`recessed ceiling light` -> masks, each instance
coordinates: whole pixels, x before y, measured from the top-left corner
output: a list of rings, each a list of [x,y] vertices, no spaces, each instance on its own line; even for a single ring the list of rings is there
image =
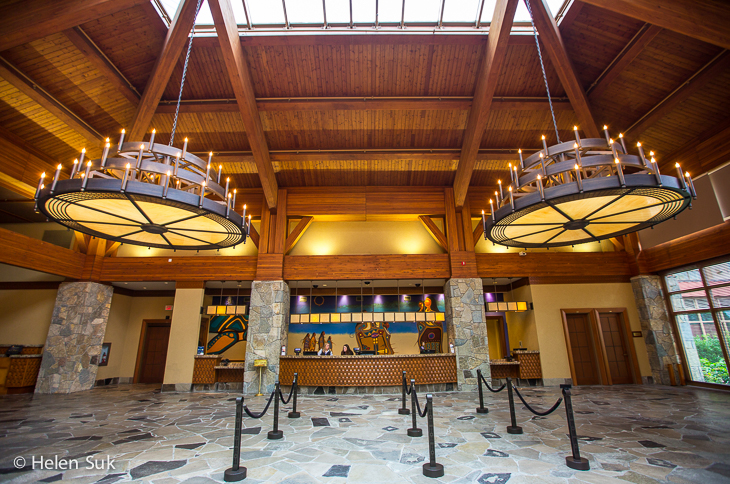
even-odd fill
[[[123,283],[126,285],[129,283],[125,282]]]
[[[327,284],[323,284],[323,287],[327,287]]]
[[[147,289],[147,287],[145,286],[143,286],[143,289]]]

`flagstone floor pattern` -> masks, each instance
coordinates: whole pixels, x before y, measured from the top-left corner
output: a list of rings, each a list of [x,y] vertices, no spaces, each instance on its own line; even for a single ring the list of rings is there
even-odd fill
[[[258,421],[245,417],[240,461],[249,469],[244,483],[417,483],[434,482],[496,484],[539,483],[730,483],[730,394],[686,387],[619,386],[573,388],[573,401],[582,455],[590,459],[590,472],[569,470],[563,458],[570,453],[564,407],[546,417],[535,417],[517,401],[517,421],[525,429],[522,435],[508,435],[509,414],[506,393],[484,395],[489,414],[476,414],[477,393],[438,393],[434,395],[436,456],[447,472],[440,480],[423,477],[421,464],[428,458],[426,418],[418,420],[425,436],[416,439],[406,436],[412,417],[397,415],[400,395],[327,395],[299,397],[300,420],[285,417],[290,405],[281,408],[280,428],[284,433],[283,440],[266,440],[272,425],[271,413]],[[0,481],[17,483],[68,481],[79,483],[139,482],[203,484],[223,481],[223,471],[231,465],[236,394],[160,393],[155,386],[119,385],[68,395],[16,395],[0,397]],[[529,404],[547,410],[561,394],[558,389],[533,387],[522,390]],[[30,469],[32,457],[78,459],[79,470]],[[114,458],[114,469],[87,469],[86,458],[98,462]],[[261,411],[265,397],[245,398],[252,411]],[[27,459],[19,471],[14,465],[15,457]]]

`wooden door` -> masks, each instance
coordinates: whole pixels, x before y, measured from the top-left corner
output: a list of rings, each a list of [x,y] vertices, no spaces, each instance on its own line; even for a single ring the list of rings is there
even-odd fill
[[[162,383],[164,378],[166,359],[168,347],[170,331],[170,323],[149,323],[146,328],[145,337],[144,349],[142,357],[139,383]]]
[[[575,372],[575,385],[596,385],[601,383],[597,369],[597,360],[592,342],[590,329],[589,314],[566,314],[565,318],[567,326],[571,349],[572,358]]]
[[[605,352],[606,360],[610,374],[612,384],[630,384],[634,383],[632,377],[628,350],[622,322],[619,314],[613,313],[599,313],[600,317],[600,324]]]

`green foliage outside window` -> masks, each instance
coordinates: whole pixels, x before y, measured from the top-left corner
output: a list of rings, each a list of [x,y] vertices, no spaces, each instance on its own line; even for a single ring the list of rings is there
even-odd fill
[[[714,336],[701,335],[695,337],[696,346],[705,381],[710,383],[729,384],[730,380],[728,373],[719,339]]]

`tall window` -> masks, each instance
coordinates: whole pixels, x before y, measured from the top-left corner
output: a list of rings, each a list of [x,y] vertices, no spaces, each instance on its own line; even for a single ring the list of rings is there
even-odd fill
[[[665,276],[665,280],[670,306],[670,312],[676,323],[691,381],[730,385],[728,367],[730,363],[728,359],[730,335],[730,260],[726,262],[695,266],[694,268],[671,273]]]

